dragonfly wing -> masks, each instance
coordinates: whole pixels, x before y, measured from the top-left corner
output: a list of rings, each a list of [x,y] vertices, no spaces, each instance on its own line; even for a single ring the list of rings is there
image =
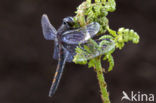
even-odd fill
[[[66,61],[68,62],[72,62],[74,58],[75,54],[76,56],[75,49],[78,45],[74,45],[64,44],[64,48],[69,54]]]
[[[62,41],[68,44],[74,44],[85,43],[91,38],[95,36],[99,31],[100,27],[99,23],[95,22],[89,24],[88,25],[81,28],[67,31],[63,33],[62,37]]]
[[[44,38],[47,40],[54,40],[54,39],[56,36],[57,31],[56,30],[51,24],[49,20],[47,15],[45,14],[44,14],[41,19],[42,30]]]
[[[82,45],[81,48],[82,49],[85,51],[84,54],[76,54],[79,55],[83,58],[81,58],[77,61],[84,61],[84,59],[87,60],[91,59],[104,54],[107,53],[115,48],[115,42],[113,40],[107,39],[105,40],[107,40],[107,44],[103,45],[100,49],[96,49],[98,48],[96,47],[91,43],[87,42],[87,43]],[[91,51],[90,52],[86,51],[84,47],[82,46],[85,45],[89,47],[87,48]],[[98,40],[96,40],[97,44],[98,44],[101,42]]]
[[[91,37],[95,36],[99,31],[100,29],[100,24],[96,22],[92,22],[94,23],[89,23],[91,24],[87,25],[87,29],[88,33],[92,36]]]
[[[79,31],[73,30],[69,30],[71,31],[67,31],[66,34],[67,35],[63,35],[62,40],[64,42],[67,44],[78,44],[84,40],[85,36],[85,34]]]
[[[58,52],[59,54],[58,44],[56,42],[54,45],[53,58],[53,59],[58,60]]]
[[[75,54],[69,53],[69,55],[67,57],[66,62],[72,62],[73,59]]]
[[[76,45],[70,46],[72,45],[64,45],[64,50],[65,48],[64,53],[68,52],[69,55],[67,56],[66,61],[67,62],[72,62],[73,59],[76,53],[75,52]],[[58,56],[59,50],[58,51],[58,46],[55,42],[55,47],[54,45],[55,49],[54,47],[53,58],[56,60],[58,60]]]

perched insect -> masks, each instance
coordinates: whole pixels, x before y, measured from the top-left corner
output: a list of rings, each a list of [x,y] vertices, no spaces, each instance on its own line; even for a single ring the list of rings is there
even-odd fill
[[[58,60],[58,63],[54,78],[52,84],[51,89],[50,87],[49,95],[50,97],[53,96],[58,86],[59,82],[61,78],[65,63],[68,62],[72,62],[73,58],[76,53],[75,54],[75,49],[78,45],[79,44],[87,44],[87,41],[91,38],[95,36],[98,32],[100,28],[100,25],[96,22],[91,23],[83,27],[79,28],[72,28],[72,27],[74,24],[73,18],[72,17],[68,17],[64,18],[62,23],[60,27],[56,32],[56,30],[51,24],[46,14],[45,13],[42,17],[41,22],[43,34],[45,39],[48,40],[54,40],[55,47],[54,50],[53,58]],[[96,54],[92,54],[92,58],[93,57],[100,55],[105,52],[101,52],[101,53],[94,55]],[[107,45],[103,47],[103,49],[109,46],[107,46]],[[91,59],[91,56],[89,56],[88,59]],[[87,59],[87,56],[86,57]]]

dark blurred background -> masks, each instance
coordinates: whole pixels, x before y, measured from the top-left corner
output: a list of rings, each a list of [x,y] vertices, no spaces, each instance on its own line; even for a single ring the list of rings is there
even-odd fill
[[[98,83],[96,78],[96,74],[93,69],[88,69],[87,66],[81,65],[77,65],[73,63],[67,63],[58,89],[54,97],[49,99],[48,93],[51,83],[51,81],[55,72],[57,64],[57,61],[52,58],[53,50],[53,41],[48,41],[44,39],[42,34],[40,20],[43,13],[47,13],[53,25],[58,28],[61,23],[63,18],[67,16],[75,16],[74,12],[76,8],[83,0],[0,0],[0,71],[0,103],[101,103],[101,101]],[[140,43],[137,45],[129,43],[121,51],[117,50],[114,54],[115,66],[113,71],[105,75],[106,80],[108,84],[108,89],[112,103],[121,103],[122,92],[123,90],[129,93],[132,91],[144,93],[156,93],[156,36],[155,32],[156,28],[156,0],[117,0],[117,9],[114,13],[110,13],[108,17],[110,20],[110,27],[116,31],[119,27],[124,27],[133,29],[139,33],[140,37]]]

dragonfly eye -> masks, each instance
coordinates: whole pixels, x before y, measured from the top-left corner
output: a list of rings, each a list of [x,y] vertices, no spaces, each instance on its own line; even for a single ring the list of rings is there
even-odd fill
[[[68,23],[63,21],[64,26],[65,25],[68,25]]]
[[[63,24],[71,27],[74,25],[74,21],[72,17],[67,17],[63,19]]]

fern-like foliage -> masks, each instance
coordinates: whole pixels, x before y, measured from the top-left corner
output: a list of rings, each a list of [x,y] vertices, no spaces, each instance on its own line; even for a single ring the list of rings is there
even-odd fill
[[[77,9],[76,14],[75,18],[74,16],[75,23],[74,27],[79,27],[84,26],[92,22],[98,22],[100,25],[100,30],[97,34],[99,38],[95,40],[91,39],[85,44],[79,44],[79,46],[75,49],[76,53],[75,57],[74,57],[73,61],[78,64],[88,64],[89,69],[90,68],[93,67],[95,70],[97,74],[97,80],[98,78],[100,88],[101,96],[103,103],[110,103],[109,94],[107,91],[107,85],[104,79],[103,72],[102,74],[103,68],[101,64],[101,56],[102,57],[104,58],[102,60],[107,61],[108,61],[109,64],[108,71],[110,71],[113,69],[114,65],[114,60],[112,54],[117,48],[121,49],[124,47],[125,43],[130,41],[133,43],[137,44],[139,41],[139,36],[135,31],[131,29],[119,28],[118,31],[113,30],[109,28],[109,21],[107,17],[108,13],[111,12],[115,11],[116,7],[116,5],[115,0],[94,0],[94,2],[91,1],[93,0],[87,0],[81,4]],[[106,32],[109,32],[109,34],[105,35]]]
[[[125,43],[130,41],[133,43],[137,44],[139,41],[139,36],[134,30],[130,29],[126,29],[123,27],[118,29],[118,31],[113,30],[109,28],[109,22],[107,16],[109,12],[111,12],[115,11],[116,7],[116,5],[115,0],[95,0],[95,2],[92,2],[92,0],[87,0],[84,2],[77,8],[76,15],[74,18],[75,22],[75,27],[78,27],[86,25],[92,22],[98,22],[100,25],[100,30],[97,34],[101,37],[96,40],[89,40],[87,44],[86,45],[82,45],[80,44],[76,49],[76,54],[73,61],[78,64],[87,64],[88,62],[88,67],[94,67],[95,69],[95,65],[96,59],[93,59],[98,56],[101,58],[103,55],[103,60],[105,60],[109,62],[109,66],[108,71],[110,71],[113,69],[114,65],[114,60],[112,54],[115,50],[117,48],[121,49],[124,47]],[[103,34],[107,32],[109,32],[109,34],[107,35]],[[101,42],[96,42],[99,41]]]
[[[106,28],[108,25],[108,20],[106,16],[108,15],[108,12],[112,12],[115,11],[116,7],[116,4],[114,0],[95,0],[95,2],[94,3],[90,2],[93,0],[87,0],[81,4],[77,9],[76,14],[77,14],[74,19],[77,24],[80,24],[80,26],[83,26],[92,22],[97,22],[101,25],[100,30],[98,34],[101,34],[106,32]]]
[[[112,36],[114,37],[114,41],[116,42],[116,48],[122,49],[124,47],[125,43],[130,41],[135,44],[139,43],[140,36],[139,38],[139,36],[134,30],[130,29],[126,29],[123,27],[121,28],[119,28],[117,32],[108,28],[107,29]]]

